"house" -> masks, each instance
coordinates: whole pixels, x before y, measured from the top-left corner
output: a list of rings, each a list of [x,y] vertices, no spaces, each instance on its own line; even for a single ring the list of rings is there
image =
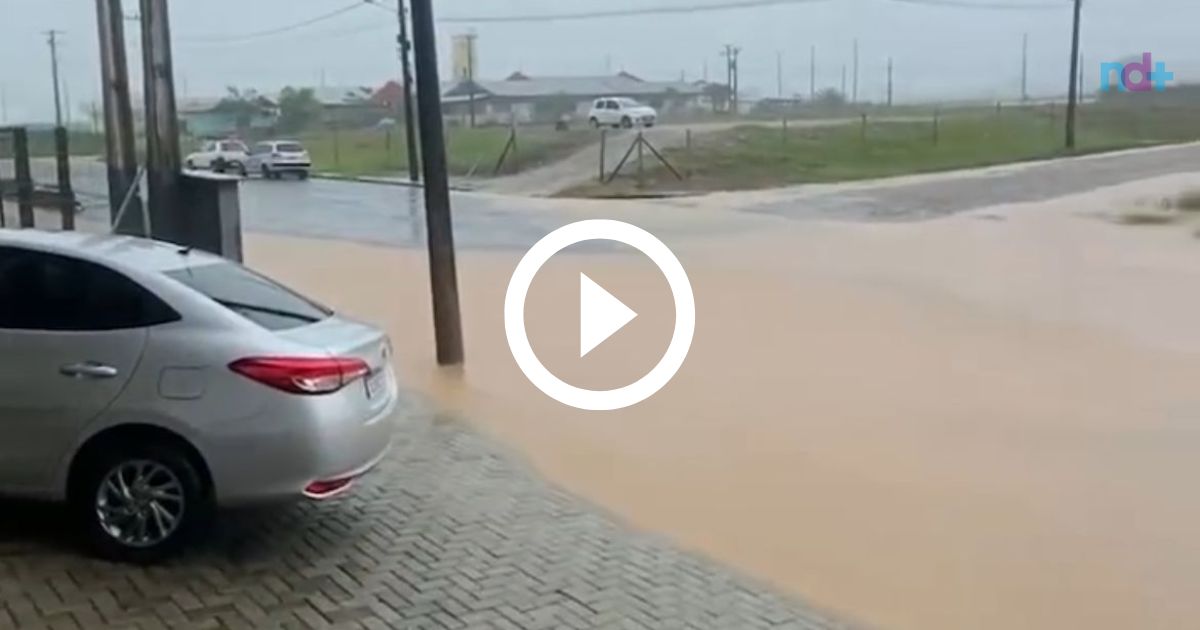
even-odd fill
[[[377,91],[369,87],[359,86],[342,86],[338,87],[321,87],[311,88],[315,98],[322,107],[322,124],[349,128],[368,127],[377,123],[380,119],[391,115],[392,111],[373,98]]]
[[[502,80],[462,80],[443,87],[443,111],[449,122],[461,124],[468,120],[473,99],[476,124],[551,123],[565,116],[584,120],[595,99],[608,96],[621,96],[633,98],[658,109],[661,115],[703,108],[707,102],[703,87],[692,83],[672,81],[649,81],[625,72],[610,76],[554,77],[535,77],[517,72]]]
[[[181,132],[195,138],[225,138],[260,130],[268,130],[274,127],[278,118],[278,106],[273,100],[257,95],[248,104],[244,105],[227,97],[213,98],[192,98],[182,99],[176,104],[181,127]]]

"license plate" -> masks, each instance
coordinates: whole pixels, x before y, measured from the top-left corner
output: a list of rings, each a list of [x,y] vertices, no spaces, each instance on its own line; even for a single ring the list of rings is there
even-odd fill
[[[386,369],[381,369],[369,375],[365,382],[366,393],[369,399],[383,393],[386,387]]]

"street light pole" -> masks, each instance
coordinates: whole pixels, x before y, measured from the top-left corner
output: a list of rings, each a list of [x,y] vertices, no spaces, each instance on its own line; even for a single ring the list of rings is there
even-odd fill
[[[449,191],[448,187],[446,158],[434,20],[431,0],[412,0],[413,41],[424,180],[424,190],[437,362],[444,366],[462,365],[464,353]]]
[[[1076,115],[1078,96],[1079,98],[1077,76],[1080,71],[1079,64],[1080,28],[1082,0],[1074,0],[1073,25],[1068,101],[1066,127],[1066,149],[1072,149],[1076,148]]]
[[[415,182],[419,181],[419,160],[413,108],[414,103],[412,87],[413,83],[410,62],[411,43],[409,39],[405,4],[405,0],[398,0],[398,18],[399,26],[398,43],[400,48],[403,88],[403,101],[409,173],[410,181]]]

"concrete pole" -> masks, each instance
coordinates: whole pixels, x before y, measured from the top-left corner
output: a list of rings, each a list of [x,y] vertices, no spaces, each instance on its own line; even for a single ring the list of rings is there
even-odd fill
[[[47,30],[48,40],[48,44],[50,49],[55,113],[55,123],[56,127],[63,127],[63,118],[62,101],[60,93],[61,85],[59,75],[58,52],[58,43],[57,36],[62,32],[55,30]]]
[[[420,163],[417,146],[418,139],[416,133],[414,113],[413,83],[410,62],[411,52],[411,43],[409,39],[405,1],[399,0],[398,12],[399,28],[398,42],[400,47],[403,87],[403,101],[405,124],[407,153],[410,181],[415,182],[419,181],[419,175]]]
[[[179,207],[179,181],[182,164],[180,151],[167,0],[140,0],[146,123],[146,168],[149,197],[149,211],[154,237],[176,242],[185,241]]]
[[[1074,7],[1070,70],[1065,143],[1067,149],[1074,149],[1076,145],[1076,113],[1078,97],[1078,84],[1076,78],[1080,70],[1079,62],[1080,29],[1082,0],[1074,0]]]
[[[136,194],[130,195],[130,190],[136,183],[138,166],[134,137],[134,127],[130,96],[124,32],[124,16],[121,0],[96,0],[100,53],[105,144],[110,212],[110,222],[116,222],[123,199],[129,198],[130,207],[120,216],[120,224],[111,225],[114,232],[129,235],[145,235],[145,229],[142,219],[141,198]]]
[[[418,106],[423,162],[425,205],[437,358],[439,365],[448,366],[462,365],[464,354],[450,198],[448,184],[443,121],[441,108],[435,26],[431,0],[412,0],[412,15]]]

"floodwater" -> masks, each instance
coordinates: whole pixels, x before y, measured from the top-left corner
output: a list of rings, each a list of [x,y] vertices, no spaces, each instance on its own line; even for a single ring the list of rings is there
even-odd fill
[[[633,525],[662,534],[853,621],[896,629],[1193,628],[1200,613],[1200,505],[1193,487],[1200,470],[1200,244],[1189,227],[1123,227],[1091,215],[1143,196],[1199,184],[1195,177],[1175,176],[1053,202],[988,210],[924,223],[843,225],[756,217],[753,230],[666,240],[681,258],[696,290],[698,325],[690,356],[674,380],[650,401],[618,412],[588,413],[567,408],[543,396],[518,372],[505,343],[501,304],[519,252],[470,250],[458,258],[469,364],[463,373],[434,368],[426,259],[421,252],[266,236],[248,237],[250,263],[351,314],[385,325],[393,336],[403,376],[438,403],[509,442],[555,482],[616,512]],[[674,321],[664,279],[638,254],[574,252],[554,259],[536,279],[526,308],[532,345],[549,368],[578,386],[613,387],[637,379],[661,356]],[[578,272],[584,271],[641,315],[583,360],[578,357]]]

